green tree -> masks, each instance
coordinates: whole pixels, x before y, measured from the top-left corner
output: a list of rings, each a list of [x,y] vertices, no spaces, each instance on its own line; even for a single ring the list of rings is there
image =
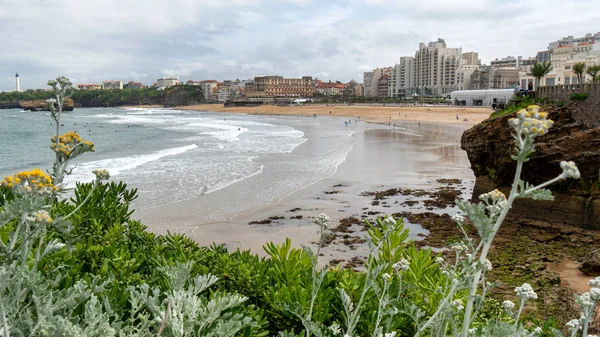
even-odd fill
[[[583,83],[582,80],[583,74],[585,70],[586,66],[587,65],[583,62],[577,62],[573,67],[573,71],[576,75],[577,73],[578,83]]]
[[[594,83],[599,83],[600,81],[600,75],[597,74],[600,72],[600,65],[595,65],[587,68],[586,73],[592,77],[591,82]]]
[[[553,68],[552,64],[549,62],[541,62],[543,63],[536,62],[532,67],[530,71],[529,75],[534,77],[535,79],[536,77],[536,86],[539,86],[540,82],[540,80],[548,74]]]

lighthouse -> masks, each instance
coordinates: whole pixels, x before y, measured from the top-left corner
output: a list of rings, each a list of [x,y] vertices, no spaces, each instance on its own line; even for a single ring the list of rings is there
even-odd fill
[[[16,82],[16,91],[18,92],[22,91],[20,89],[19,74],[17,72],[15,76]]]

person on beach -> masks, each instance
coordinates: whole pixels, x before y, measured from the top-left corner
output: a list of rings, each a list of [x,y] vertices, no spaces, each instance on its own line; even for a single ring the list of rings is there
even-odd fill
[[[388,126],[391,126],[391,122],[388,122]]]
[[[346,129],[348,126],[348,122],[347,121],[344,122],[345,124]]]
[[[459,120],[459,116],[457,114],[456,116],[456,120]]]

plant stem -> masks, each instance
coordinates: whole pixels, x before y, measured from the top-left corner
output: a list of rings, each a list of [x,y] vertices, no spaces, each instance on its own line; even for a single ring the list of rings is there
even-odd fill
[[[377,316],[374,332],[377,331],[381,321],[383,301],[384,297],[386,294],[388,289],[389,283],[389,282],[384,280],[384,288],[382,292],[380,299],[379,297],[379,302]]]
[[[562,179],[563,179],[561,174],[551,180],[529,189],[523,192],[523,194],[526,194],[534,191],[549,185]]]
[[[8,328],[8,324],[4,307],[0,301],[0,310],[2,321],[2,327],[3,331],[2,336],[6,337],[10,337],[10,333]]]
[[[320,286],[321,282],[319,282],[319,287],[317,287],[316,276],[316,271],[318,263],[318,256],[319,256],[323,240],[323,236],[324,232],[323,229],[323,225],[320,225],[320,238],[317,253],[312,260],[313,267],[312,268],[312,290],[311,288],[312,296],[308,314],[306,318],[309,322],[311,320],[313,308]],[[306,330],[306,337],[310,337],[310,328],[305,326]]]
[[[522,171],[523,164],[523,160],[518,160],[516,171],[511,190],[507,202],[500,215],[496,221],[490,235],[483,247],[479,260],[480,262],[484,263],[494,238],[499,228],[511,207],[513,202],[516,198],[518,185]],[[467,302],[465,307],[465,311],[461,337],[467,337],[471,322],[471,318],[475,294],[477,290],[482,271],[478,269],[473,278]]]
[[[16,227],[12,238],[9,247],[9,251],[12,251],[14,248],[16,244],[19,233],[22,225],[25,221],[25,216],[27,215],[23,215],[21,219],[17,224],[17,227]]]
[[[454,283],[452,288],[451,289],[449,294],[444,299],[436,311],[430,318],[417,332],[414,337],[419,337],[435,320],[440,314],[446,306],[456,290],[457,286],[458,283]]]
[[[96,187],[97,187],[98,182],[96,179],[93,184],[91,189],[85,199],[71,212],[62,219],[66,220],[67,219],[79,210],[91,197]]]
[[[518,322],[523,309],[525,305],[525,301],[524,297],[521,301],[519,311],[518,311],[516,316],[515,317],[515,321],[514,325],[515,329],[518,327]]]

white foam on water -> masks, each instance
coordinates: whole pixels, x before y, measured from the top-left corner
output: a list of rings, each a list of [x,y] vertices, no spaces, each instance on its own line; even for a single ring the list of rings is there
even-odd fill
[[[165,157],[178,155],[197,148],[199,147],[195,144],[161,150],[150,154],[136,155],[124,157],[107,159],[83,163],[79,163],[70,176],[68,176],[65,182],[69,185],[75,182],[86,182],[91,181],[95,178],[92,171],[96,169],[107,169],[111,176],[117,176],[122,173],[136,168],[143,165],[160,159]]]
[[[219,190],[236,183],[246,179],[250,178],[263,172],[264,166],[263,164],[260,164],[259,169],[253,173],[245,176],[241,178],[233,180],[224,184],[218,184],[215,186],[208,186],[207,190],[206,190],[205,194],[208,194]],[[257,156],[253,157],[248,158],[250,162],[254,161],[252,160],[259,157]]]
[[[85,117],[90,118],[109,118],[114,119],[112,118],[117,118],[120,116],[113,114],[110,113],[106,114],[91,114]]]
[[[166,124],[179,123],[173,119],[176,116],[170,116],[162,114],[158,116],[162,117],[160,118],[144,117],[139,115],[126,115],[121,115],[116,117],[118,118],[108,122],[115,124],[126,124],[149,125],[162,125]]]

